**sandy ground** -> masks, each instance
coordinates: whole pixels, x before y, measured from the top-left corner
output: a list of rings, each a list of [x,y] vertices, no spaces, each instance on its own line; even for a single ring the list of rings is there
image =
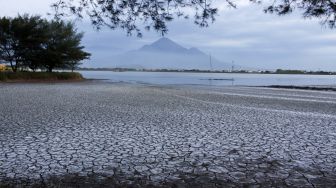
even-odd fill
[[[294,90],[247,87],[222,87],[156,86],[116,83],[92,82],[68,83],[0,84],[0,185],[15,185],[26,186],[36,184],[42,186],[95,187],[113,187],[129,185],[136,187],[156,186],[167,187],[238,187],[242,186],[285,187],[336,187],[336,92]]]

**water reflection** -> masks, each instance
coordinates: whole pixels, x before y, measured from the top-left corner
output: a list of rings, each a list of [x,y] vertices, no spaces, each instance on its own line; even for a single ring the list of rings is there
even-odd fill
[[[105,79],[112,82],[121,82],[144,83],[152,84],[175,85],[181,85],[185,84],[190,85],[199,85],[222,86],[231,86],[236,85],[255,86],[280,85],[296,85],[300,86],[309,85],[336,85],[336,76],[332,75],[293,75],[259,74],[251,74],[229,73],[184,73],[162,72],[122,72],[100,71],[80,71],[85,78],[94,79]]]

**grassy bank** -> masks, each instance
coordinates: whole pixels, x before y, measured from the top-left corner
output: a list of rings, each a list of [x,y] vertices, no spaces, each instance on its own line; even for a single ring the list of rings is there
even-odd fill
[[[53,73],[47,72],[15,72],[17,73],[11,72],[0,72],[0,82],[7,82],[26,81],[73,81],[84,80],[83,76],[79,73],[75,72],[51,72]]]

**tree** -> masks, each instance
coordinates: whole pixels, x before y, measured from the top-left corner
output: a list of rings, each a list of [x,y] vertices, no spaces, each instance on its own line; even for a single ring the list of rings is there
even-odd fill
[[[68,56],[72,58],[68,60],[67,59],[66,67],[70,69],[71,69],[72,73],[80,64],[81,66],[81,60],[86,59],[90,56],[90,54],[82,50],[83,47],[76,47],[68,51]]]
[[[39,16],[30,16],[26,14],[26,15],[15,17],[12,22],[13,26],[12,30],[14,37],[20,42],[16,50],[16,53],[18,57],[16,63],[17,67],[25,68],[29,68],[35,71],[40,65],[37,59],[37,55],[42,49],[42,43],[48,40],[46,30],[46,25],[47,21],[43,19]]]
[[[55,20],[48,23],[47,30],[47,38],[49,39],[42,44],[43,50],[40,51],[39,56],[40,63],[46,68],[48,72],[52,72],[53,69],[58,68],[69,68],[69,64],[73,68],[77,66],[77,65],[81,60],[88,59],[90,55],[89,53],[83,51],[84,47],[79,45],[83,36],[83,33],[77,33],[77,31],[74,27],[73,23],[67,23],[63,21],[59,20]]]
[[[0,18],[0,61],[3,61],[11,65],[13,71],[15,72],[20,69],[24,69],[28,68],[34,71],[39,68],[42,69],[47,69],[50,73],[55,68],[67,68],[72,67],[73,70],[79,64],[81,60],[89,58],[90,54],[82,50],[85,48],[80,44],[83,34],[81,33],[77,33],[73,23],[70,23],[59,20],[55,20],[49,21],[38,16],[31,16],[27,15],[21,16],[20,15],[14,18],[8,18],[6,17]]]
[[[11,25],[12,20],[8,18],[4,17],[3,16],[0,20],[0,60],[10,64],[11,67],[14,72],[16,71],[16,65],[15,67],[16,57],[16,50],[18,43],[18,41],[14,38],[12,30],[12,23]]]
[[[265,12],[268,13],[275,13],[279,15],[283,15],[288,14],[297,9],[301,10],[304,18],[319,18],[322,24],[327,25],[331,28],[336,28],[336,1],[334,0],[275,0],[273,3],[265,8]],[[259,3],[263,3],[263,0],[257,1],[251,0]]]
[[[112,29],[120,28],[125,29],[128,34],[136,33],[139,37],[143,36],[139,27],[140,24],[144,24],[144,28],[148,30],[153,29],[164,34],[168,31],[167,22],[171,21],[176,17],[180,17],[189,18],[188,12],[194,16],[194,23],[202,27],[207,27],[209,23],[214,21],[217,14],[217,8],[215,8],[211,0],[57,0],[52,6],[55,10],[55,16],[59,17],[71,14],[75,15],[81,19],[86,15],[90,18],[93,25],[99,30],[102,26],[107,26]],[[276,13],[279,15],[287,14],[296,9],[302,10],[304,18],[312,18],[316,17],[320,19],[323,24],[327,24],[332,28],[336,27],[336,0],[274,0],[271,5],[266,6],[265,12],[270,13]],[[230,7],[236,8],[234,2],[230,0],[223,0]],[[265,0],[248,0],[257,3],[265,3],[270,2]]]
[[[32,65],[33,61],[34,50],[37,50],[44,39],[42,38],[43,34],[43,30],[42,26],[43,20],[38,16],[32,16],[26,15],[20,16],[20,15],[15,18],[10,18],[4,17],[0,18],[0,60],[1,60],[10,64],[13,71],[16,72],[20,67]]]
[[[55,17],[59,18],[70,13],[82,18],[83,18],[85,13],[89,16],[93,25],[99,30],[102,26],[107,26],[112,29],[121,28],[125,30],[129,35],[136,33],[140,38],[142,35],[141,30],[138,25],[141,23],[145,24],[145,29],[149,30],[153,29],[164,34],[168,31],[167,22],[173,20],[175,16],[187,18],[190,16],[184,13],[193,9],[194,17],[194,23],[202,27],[207,27],[209,23],[214,21],[218,9],[211,7],[211,0],[59,0],[51,6],[55,9]],[[224,0],[232,6],[235,6],[228,0]]]

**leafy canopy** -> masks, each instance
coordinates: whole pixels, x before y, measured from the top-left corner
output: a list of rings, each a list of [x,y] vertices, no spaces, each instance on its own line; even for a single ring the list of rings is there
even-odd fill
[[[302,11],[302,14],[304,18],[316,18],[320,19],[321,23],[328,26],[333,29],[336,28],[336,1],[334,0],[274,0],[273,3],[266,7],[265,10],[266,13],[275,13],[279,15],[283,15],[288,14],[292,12],[297,9],[298,10]],[[265,0],[256,1],[252,0],[253,2],[264,3]]]
[[[196,24],[202,27],[207,27],[209,23],[215,21],[218,10],[214,5],[213,0],[57,0],[52,6],[55,10],[55,16],[58,18],[67,15],[75,15],[80,18],[87,16],[91,19],[92,24],[99,30],[103,25],[113,29],[120,28],[125,30],[129,35],[135,33],[140,37],[142,36],[140,25],[144,25],[144,28],[148,30],[153,29],[163,34],[168,31],[167,22],[171,21],[176,17],[188,18],[192,15]],[[296,9],[303,11],[304,18],[312,18],[316,17],[320,19],[323,24],[328,24],[331,28],[335,28],[336,18],[336,0],[275,0],[271,1],[267,0],[245,0],[257,3],[266,4],[265,12],[270,13],[276,13],[279,15],[287,14]],[[230,7],[236,8],[234,1],[228,0],[221,0]]]
[[[48,40],[43,43],[43,49],[40,53],[40,57],[39,59],[46,69],[51,72],[55,68],[69,68],[73,69],[81,60],[86,59],[91,55],[83,51],[84,47],[80,45],[81,40],[84,34],[77,32],[72,23],[67,23],[63,21],[58,20],[54,20],[49,22],[47,26],[47,36]]]
[[[82,18],[86,15],[88,15],[93,25],[99,30],[102,26],[106,26],[112,29],[121,28],[125,30],[129,35],[136,33],[140,38],[142,35],[139,26],[141,24],[145,24],[144,28],[147,30],[153,29],[164,34],[168,31],[167,22],[172,21],[176,16],[186,18],[190,16],[186,13],[191,11],[194,15],[194,23],[202,27],[207,27],[209,23],[214,21],[217,13],[217,8],[212,7],[211,0],[59,0],[51,6],[55,9],[55,16],[59,18],[59,17],[67,15],[70,13]]]
[[[70,68],[72,69],[78,65],[80,61],[89,58],[90,54],[82,50],[85,48],[81,45],[82,33],[77,33],[73,23],[56,20],[49,21],[38,16],[20,15],[14,18],[6,17],[0,18],[0,61],[3,61],[11,65],[13,71],[15,72],[19,69],[25,69],[29,68],[33,70],[39,69],[45,69],[51,72],[54,68]]]
[[[42,37],[43,33],[42,29],[44,22],[40,17],[36,16],[29,17],[28,15],[24,15],[13,18],[9,18],[5,17],[0,18],[0,60],[11,64],[13,70],[15,71],[21,66],[27,62],[32,60],[33,51],[37,49],[42,42]]]

